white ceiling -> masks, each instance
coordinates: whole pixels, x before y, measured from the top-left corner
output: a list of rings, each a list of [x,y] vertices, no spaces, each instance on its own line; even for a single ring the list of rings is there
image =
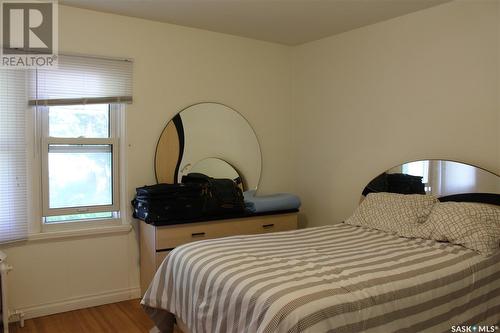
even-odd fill
[[[291,45],[295,45],[311,41],[427,8],[446,2],[451,0],[60,0],[61,4],[153,20],[257,39]]]

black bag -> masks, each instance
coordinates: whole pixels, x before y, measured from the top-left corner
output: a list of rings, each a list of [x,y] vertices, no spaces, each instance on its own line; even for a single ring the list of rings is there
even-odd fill
[[[389,192],[395,193],[408,194],[426,194],[425,190],[425,186],[422,182],[423,177],[419,176],[407,175],[409,174],[394,173],[396,174],[388,174],[387,178],[388,182],[388,188]]]
[[[182,184],[200,184],[205,187],[203,212],[205,216],[220,216],[228,214],[232,214],[243,213],[245,210],[245,206],[241,188],[231,179],[215,179],[199,173],[192,173],[182,177]]]
[[[165,225],[170,224],[185,223],[193,221],[198,221],[205,218],[222,217],[229,214],[236,215],[243,213],[245,209],[242,192],[235,182],[229,179],[216,179],[200,174],[190,174],[183,177],[183,183],[179,184],[160,184],[141,187],[136,189],[136,196],[132,203],[134,210],[133,217],[143,220],[148,223],[156,225]]]
[[[383,173],[370,182],[364,189],[363,194],[365,196],[373,192],[385,192],[405,194],[426,194],[425,190],[425,186],[422,182],[423,177],[410,175],[406,174],[398,173],[391,174]]]
[[[167,222],[198,219],[203,216],[205,186],[202,184],[159,184],[155,185],[141,187],[136,189],[136,197],[132,202],[134,209],[133,216],[146,222],[152,224],[169,224]]]

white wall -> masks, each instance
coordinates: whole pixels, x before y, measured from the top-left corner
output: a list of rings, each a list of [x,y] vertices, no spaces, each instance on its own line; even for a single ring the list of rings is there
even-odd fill
[[[290,108],[291,80],[289,48],[280,45],[172,25],[60,6],[60,51],[65,52],[130,58],[134,58],[134,104],[127,108],[127,164],[128,200],[132,198],[135,187],[155,182],[153,165],[155,146],[164,126],[181,109],[197,102],[210,101],[221,102],[239,111],[254,126],[260,141],[264,160],[261,187],[262,192],[291,190],[290,181],[293,177],[287,156],[291,154],[291,120],[288,116]],[[10,275],[11,308],[28,310],[27,316],[42,314],[78,306],[138,296],[139,276],[137,236],[134,230],[130,234],[51,241],[30,242],[7,248],[9,263],[16,267]],[[131,220],[129,211],[126,218]]]
[[[339,222],[348,217],[356,206],[363,187],[377,174],[405,161],[432,158],[459,160],[500,172],[499,97],[499,14],[497,1],[465,1],[449,3],[303,45],[293,49],[295,112],[297,168],[298,191],[303,199],[303,222],[311,226]]]

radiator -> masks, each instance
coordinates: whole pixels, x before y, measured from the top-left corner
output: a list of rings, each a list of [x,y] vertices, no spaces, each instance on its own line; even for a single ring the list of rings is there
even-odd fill
[[[2,315],[3,332],[8,333],[9,329],[9,322],[11,317],[17,317],[20,321],[21,327],[24,327],[24,314],[18,311],[10,312],[8,306],[8,281],[7,277],[8,273],[12,270],[12,266],[6,263],[7,256],[4,252],[0,251],[0,285],[1,301],[0,308]]]

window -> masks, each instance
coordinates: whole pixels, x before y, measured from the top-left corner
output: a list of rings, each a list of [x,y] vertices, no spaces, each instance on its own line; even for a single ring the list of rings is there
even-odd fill
[[[120,106],[113,104],[88,104],[86,105],[67,105],[42,107],[42,163],[43,215],[45,223],[67,222],[96,219],[117,218],[119,213],[119,110]]]
[[[403,173],[415,176],[419,176],[422,177],[422,181],[425,185],[426,184],[428,183],[429,173],[429,161],[417,161],[413,162],[410,162],[403,165],[402,168]]]
[[[402,166],[402,172],[409,175],[418,176],[422,177],[422,183],[425,184],[425,191],[429,193],[430,193],[432,189],[430,184],[429,177],[430,179],[429,170],[429,161],[414,161],[416,162],[411,162],[407,163]]]
[[[132,62],[127,60],[80,56],[59,55],[58,69],[48,69],[40,68],[33,71],[29,82],[30,92],[29,105],[34,106],[36,117],[36,129],[39,148],[39,169],[41,188],[40,213],[43,223],[42,231],[85,225],[91,227],[96,223],[101,225],[107,221],[112,224],[119,223],[120,211],[120,143],[124,103],[132,103]]]

